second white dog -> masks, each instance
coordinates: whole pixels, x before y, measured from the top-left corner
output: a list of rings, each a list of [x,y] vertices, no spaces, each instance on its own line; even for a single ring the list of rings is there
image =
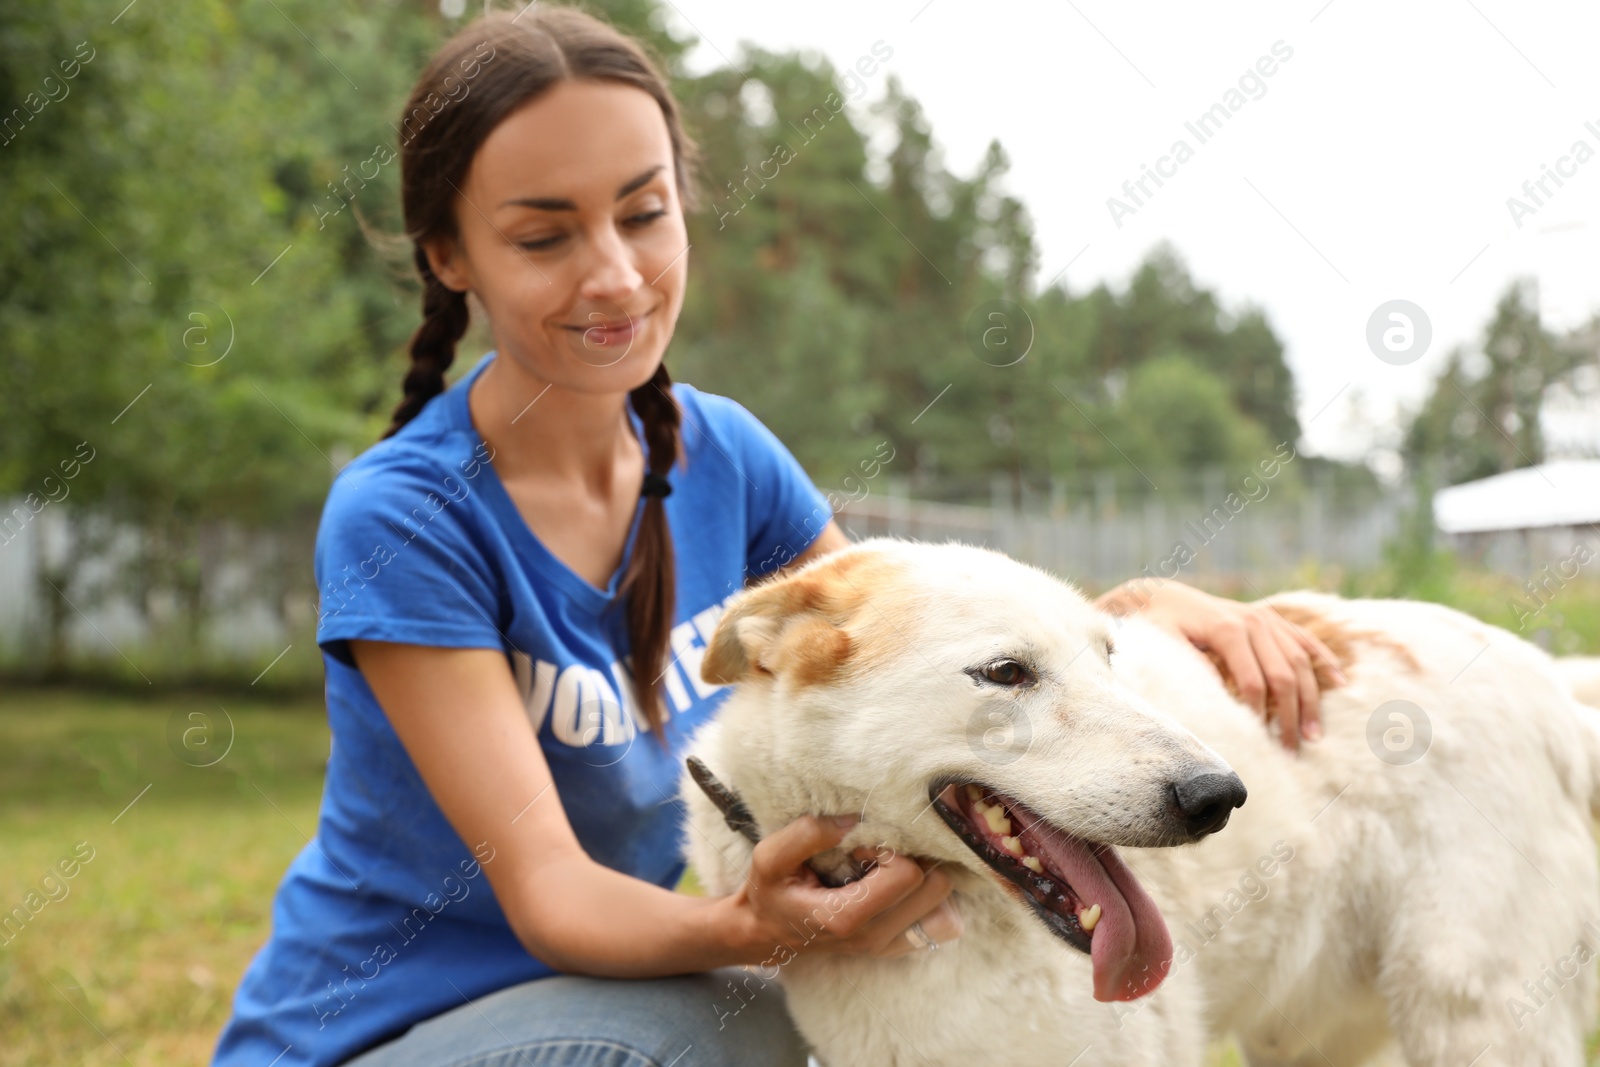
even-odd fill
[[[1111,621],[1053,576],[982,548],[871,539],[742,594],[723,617],[702,665],[706,680],[736,685],[718,717],[695,737],[694,751],[748,806],[767,834],[805,813],[863,812],[861,824],[824,863],[842,874],[848,848],[879,844],[945,864],[966,931],[958,941],[896,959],[783,952],[751,972],[743,998],[780,979],[794,1018],[826,1067],[1198,1065],[1210,1040],[1235,1033],[1252,1067],[1358,1065],[1395,1041],[1411,1065],[1579,1065],[1594,1012],[1600,933],[1600,879],[1590,827],[1600,736],[1541,651],[1507,633],[1438,606],[1296,594],[1272,602],[1335,647],[1350,681],[1323,694],[1324,739],[1286,754],[1193,647],[1137,620]],[[687,853],[709,893],[732,893],[747,873],[752,849],[686,776]]]

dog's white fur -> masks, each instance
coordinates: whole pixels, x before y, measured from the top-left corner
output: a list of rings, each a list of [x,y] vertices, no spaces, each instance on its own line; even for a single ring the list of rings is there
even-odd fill
[[[877,844],[944,863],[966,934],[936,949],[894,959],[801,952],[752,969],[744,999],[778,974],[793,1017],[825,1067],[979,1067],[990,1064],[1199,1065],[1209,1042],[1233,1033],[1252,1067],[1359,1065],[1395,1041],[1413,1066],[1582,1065],[1584,1036],[1594,1020],[1600,947],[1600,882],[1590,821],[1600,759],[1596,714],[1576,704],[1546,654],[1505,632],[1439,606],[1299,593],[1273,598],[1320,616],[1353,639],[1347,684],[1323,693],[1324,739],[1287,754],[1193,647],[1138,619],[1109,620],[1055,577],[985,549],[875,538],[742,593],[723,617],[704,662],[706,678],[737,683],[717,718],[698,733],[692,749],[746,801],[766,834],[805,813],[864,812],[861,823],[825,861],[838,870],[846,848]],[[1155,993],[1123,1005],[1093,1000],[1089,958],[1052,935],[928,806],[927,783],[946,771],[993,785],[1075,835],[1115,843],[1160,906],[1178,948],[1172,973]],[[1159,842],[1150,802],[1176,772],[1221,757],[1242,776],[1250,796],[1221,832],[1181,847],[1128,847]],[[686,776],[686,853],[709,893],[733,893],[748,872],[751,850]],[[1025,700],[1010,737],[991,747],[995,695],[961,672],[1026,645],[1037,651],[1051,678]],[[1402,766],[1374,754],[1408,739],[1392,700],[1422,708],[1432,736],[1423,758]]]
[[[1591,707],[1600,708],[1600,657],[1565,657],[1556,660],[1557,667],[1570,686],[1577,699]]]

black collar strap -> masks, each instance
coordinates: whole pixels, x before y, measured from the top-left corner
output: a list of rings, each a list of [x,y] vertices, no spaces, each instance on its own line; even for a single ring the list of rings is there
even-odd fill
[[[759,843],[761,835],[753,816],[740,795],[718,779],[704,762],[695,756],[688,756],[686,762],[692,778],[723,815],[729,828],[741,834],[753,844]],[[842,881],[817,867],[811,860],[805,861],[825,887],[836,888],[848,884],[862,877],[877,865],[875,861],[861,861],[852,856],[846,856],[852,874]]]

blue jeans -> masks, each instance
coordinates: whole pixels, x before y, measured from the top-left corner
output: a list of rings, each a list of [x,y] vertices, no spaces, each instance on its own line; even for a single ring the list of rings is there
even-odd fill
[[[559,975],[505,988],[415,1025],[404,1034],[347,1062],[345,1067],[807,1067],[807,1047],[787,1015],[782,987],[739,968],[724,968],[703,973],[652,979],[621,979]]]

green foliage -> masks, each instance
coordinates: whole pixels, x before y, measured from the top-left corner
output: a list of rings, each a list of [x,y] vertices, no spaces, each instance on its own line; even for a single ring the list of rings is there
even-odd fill
[[[1404,437],[1403,455],[1413,470],[1430,464],[1438,470],[1440,485],[1452,485],[1543,462],[1546,450],[1540,414],[1552,386],[1569,380],[1579,367],[1600,368],[1600,345],[1595,344],[1596,325],[1564,337],[1554,336],[1540,321],[1536,292],[1526,282],[1517,282],[1503,294],[1476,350],[1458,348],[1452,351],[1427,400],[1413,418]]]
[[[179,17],[134,7],[114,26],[71,5],[38,17],[25,51],[10,53],[10,70],[41,70],[81,38],[96,48],[67,98],[44,113],[0,152],[9,240],[0,261],[0,311],[13,411],[7,455],[32,459],[8,478],[8,490],[87,439],[100,454],[73,488],[83,502],[102,501],[136,524],[227,518],[258,527],[315,512],[332,472],[323,453],[335,439],[361,440],[389,383],[383,367],[408,325],[344,202],[393,200],[392,172],[363,188],[360,180],[328,190],[392,138],[387,118],[408,74],[391,56],[421,57],[428,42],[425,24],[399,3],[362,21],[331,25],[314,4],[289,3],[241,8],[219,3],[190,6]],[[308,46],[299,29],[315,31],[316,47]]]
[[[1437,543],[1432,506],[1433,484],[1425,478],[1415,482],[1416,496],[1412,505],[1402,514],[1400,533],[1384,548],[1384,565],[1368,584],[1365,595],[1414,599],[1449,603],[1460,574],[1455,553]]]
[[[141,533],[126,562],[108,581],[90,582],[80,562],[107,545],[87,525],[41,576],[80,606],[126,594],[152,625],[175,618],[162,642],[203,655],[214,560],[201,559],[217,527],[288,535],[232,552],[277,605],[310,600],[310,533],[336,467],[376,440],[398,395],[419,307],[406,262],[388,258],[370,236],[400,231],[393,120],[426,56],[460,24],[408,0],[337,12],[302,0],[240,5],[208,0],[170,11],[139,2],[118,15],[76,0],[57,5],[28,0],[0,20],[0,101],[22,101],[81,46],[91,51],[69,88],[1,145],[0,370],[10,417],[0,422],[0,495],[32,491],[85,441],[95,452],[60,512],[79,517],[87,505]],[[1275,442],[1299,437],[1282,346],[1257,310],[1228,311],[1191,280],[1174,252],[1158,248],[1122,292],[1034,291],[1037,256],[1027,210],[1004,189],[1008,158],[997,142],[967,178],[943,167],[926,117],[893,76],[890,49],[877,52],[878,74],[865,79],[810,56],[746,50],[734,66],[691,78],[680,67],[690,42],[670,36],[657,0],[607,0],[586,6],[643,38],[673,73],[688,128],[705,150],[705,207],[690,223],[692,281],[667,360],[678,378],[742,400],[787,443],[824,489],[836,484],[887,439],[918,491],[988,499],[991,475],[1071,481],[1107,469],[1129,478],[1188,466],[1246,468]],[[43,583],[45,664],[61,669],[71,607]],[[872,139],[844,102],[877,96]]]
[[[1134,369],[1116,410],[1138,437],[1130,452],[1147,457],[1154,464],[1164,461],[1172,468],[1195,469],[1218,463],[1248,467],[1255,459],[1271,455],[1273,445],[1262,426],[1241,415],[1224,381],[1184,354],[1172,353],[1144,361]]]
[[[1105,308],[1105,322],[1091,342],[1089,365],[1098,374],[1114,374],[1171,350],[1179,350],[1227,383],[1229,398],[1239,413],[1262,425],[1274,441],[1296,442],[1301,434],[1294,407],[1292,378],[1283,359],[1284,350],[1259,309],[1247,307],[1234,315],[1223,310],[1213,293],[1196,287],[1173,249],[1160,245],[1134,275],[1121,301],[1100,290],[1096,295]]]
[[[179,598],[187,636],[196,638],[205,617],[199,532],[224,520],[245,529],[305,530],[315,519],[333,472],[332,458],[372,440],[394,384],[394,352],[412,324],[412,300],[394,286],[356,224],[355,211],[392,202],[396,195],[392,165],[368,182],[353,174],[394,136],[388,120],[436,35],[411,5],[390,2],[358,18],[332,17],[314,4],[285,0],[272,6],[201,3],[176,13],[135,5],[113,24],[103,8],[30,4],[7,18],[4,84],[10,97],[38,81],[83,41],[92,52],[63,99],[50,105],[0,151],[0,222],[10,237],[0,251],[0,359],[8,398],[0,492],[31,491],[84,441],[96,455],[71,484],[70,513],[86,504],[143,532],[126,567],[110,583],[88,588],[77,564],[100,545],[84,529],[43,576],[80,604],[124,592],[152,619],[163,595]],[[269,590],[286,573],[308,575],[305,544],[290,559],[252,558]],[[49,659],[59,661],[63,605],[53,603]]]

